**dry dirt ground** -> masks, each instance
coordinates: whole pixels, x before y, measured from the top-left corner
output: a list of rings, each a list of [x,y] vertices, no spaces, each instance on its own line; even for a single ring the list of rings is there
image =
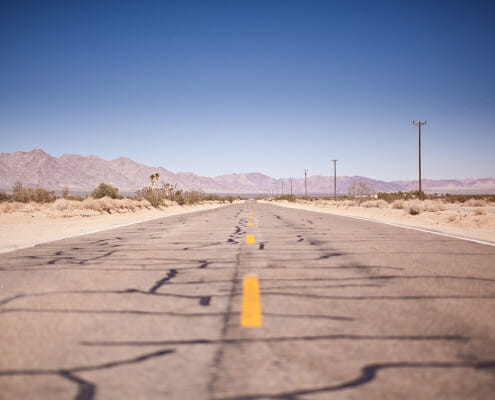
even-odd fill
[[[100,199],[104,201],[94,201],[86,203],[67,201],[62,199],[50,204],[22,203],[2,203],[0,209],[0,253],[28,247],[38,244],[104,230],[158,218],[223,206],[222,202],[205,202],[199,204],[180,206],[175,203],[170,203],[165,207],[157,209],[143,201]]]
[[[367,218],[384,222],[407,225],[480,240],[495,242],[495,203],[479,202],[475,201],[455,204],[445,203],[440,200],[432,200],[420,201],[387,203],[381,200],[373,200],[365,202],[358,206],[352,201],[315,200],[311,201],[298,199],[295,203],[284,200],[280,201],[267,201],[269,202],[287,207],[311,210],[340,215]],[[411,209],[417,209],[420,214],[410,214]]]

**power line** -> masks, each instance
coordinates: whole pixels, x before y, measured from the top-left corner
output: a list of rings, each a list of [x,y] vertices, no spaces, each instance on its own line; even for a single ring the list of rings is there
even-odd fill
[[[422,188],[421,169],[421,126],[427,124],[427,121],[421,122],[420,120],[417,122],[413,121],[413,125],[414,125],[418,126],[419,130],[418,138],[419,140],[419,152],[418,150],[419,161],[418,166],[419,164],[419,198],[423,200]]]

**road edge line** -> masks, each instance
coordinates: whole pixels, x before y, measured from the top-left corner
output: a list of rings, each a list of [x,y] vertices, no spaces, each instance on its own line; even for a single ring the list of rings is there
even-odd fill
[[[495,248],[495,242],[487,241],[448,233],[432,230],[426,228],[422,228],[409,225],[390,222],[373,219],[371,218],[355,216],[338,214],[326,211],[314,210],[309,210],[301,208],[293,207],[288,207],[283,205],[275,204],[271,204],[278,206],[286,208],[297,209],[301,210],[326,214],[330,214],[336,216],[349,218],[368,221],[398,227],[405,229],[415,230],[420,232],[429,233],[437,235],[472,242],[478,244],[490,246]],[[269,202],[264,204],[270,204]]]

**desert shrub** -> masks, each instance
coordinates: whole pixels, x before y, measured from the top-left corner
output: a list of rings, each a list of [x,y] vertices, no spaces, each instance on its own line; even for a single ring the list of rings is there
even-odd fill
[[[422,205],[420,201],[416,200],[412,200],[404,203],[404,209],[411,215],[418,215],[421,213],[422,209]]]
[[[61,199],[57,199],[51,206],[52,209],[58,211],[66,211],[72,209],[73,207],[70,200],[69,200],[62,198]]]
[[[390,203],[396,200],[407,200],[419,198],[420,193],[416,190],[417,191],[410,191],[404,192],[400,191],[396,192],[378,192],[377,194],[377,198],[380,199],[384,200]],[[431,196],[425,195],[425,194],[422,190],[422,198],[434,198],[437,196]]]
[[[384,192],[378,192],[377,194],[377,198],[388,202],[389,203],[393,202],[395,200],[404,200],[407,194],[401,191],[397,191],[399,192],[388,192],[390,193]]]
[[[383,208],[387,206],[388,205],[387,201],[380,199],[378,200],[370,200],[366,201],[361,204],[362,207],[371,208]]]
[[[495,195],[484,194],[476,195],[460,195],[446,194],[446,195],[442,197],[442,199],[449,203],[465,203],[470,201],[471,200],[483,200],[487,202],[494,201],[495,201]]]
[[[91,196],[96,199],[102,198],[105,197],[109,197],[115,199],[119,198],[118,192],[118,188],[112,186],[108,184],[103,183],[99,183],[101,184],[93,191]]]
[[[474,214],[477,215],[487,215],[486,211],[483,209],[476,209],[475,211],[474,209]]]
[[[360,179],[355,181],[349,186],[348,191],[348,195],[356,200],[358,206],[360,205],[363,199],[368,198],[376,192],[370,182],[364,179]]]
[[[487,201],[483,199],[476,199],[472,198],[464,202],[464,206],[473,207],[482,207],[487,205]]]
[[[4,213],[8,213],[17,212],[23,209],[24,204],[19,202],[5,202],[0,204],[0,212]]]
[[[37,189],[30,189],[30,201],[34,201],[40,203],[47,203],[55,201],[57,197],[53,191],[48,191],[44,189],[40,188],[35,188]]]
[[[423,206],[424,211],[431,212],[445,211],[447,208],[445,204],[439,200],[428,200],[424,201]]]
[[[150,187],[146,187],[136,192],[136,198],[145,200],[150,203],[153,207],[158,207],[162,204],[162,200],[166,198],[167,197],[163,197],[160,190]]]
[[[276,200],[285,200],[289,202],[296,202],[296,196],[294,195],[284,195],[276,198]]]
[[[87,210],[91,210],[95,211],[100,212],[102,211],[100,203],[97,199],[89,198],[85,198],[81,203],[82,208]]]
[[[42,203],[47,203],[55,201],[56,197],[55,192],[46,190],[41,188],[24,188],[21,182],[16,182],[13,187],[12,192],[11,200],[18,202],[27,203],[31,201]]]
[[[175,185],[165,183],[159,188],[155,187],[156,185],[145,187],[135,193],[135,199],[145,199],[154,207],[166,206],[168,202],[175,202],[180,205],[187,205],[199,203],[207,200],[210,201],[220,201],[224,202],[228,201],[232,203],[236,199],[231,196],[224,197],[213,194],[206,195],[202,190],[184,190],[180,189]]]
[[[356,202],[352,200],[344,200],[342,203],[342,205],[348,207],[352,207],[356,206]]]
[[[183,200],[185,205],[186,204],[194,204],[199,203],[204,200],[204,193],[200,191],[196,190],[189,190],[191,191],[187,191],[181,192],[181,197]]]
[[[106,196],[99,199],[98,200],[100,204],[102,211],[106,212],[111,213],[112,210],[115,210],[115,207],[113,199],[110,197]]]
[[[448,216],[448,221],[451,222],[455,222],[457,220],[457,216],[456,214],[452,214]]]
[[[0,192],[0,202],[9,201],[11,198],[12,197],[8,194],[4,192]]]
[[[400,199],[399,199],[392,201],[392,208],[397,209],[403,209],[404,207],[404,200]]]

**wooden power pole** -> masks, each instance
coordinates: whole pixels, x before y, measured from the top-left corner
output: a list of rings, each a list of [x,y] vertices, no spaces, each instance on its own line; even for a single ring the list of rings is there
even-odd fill
[[[305,178],[305,195],[306,199],[308,197],[307,186],[307,174],[308,170],[306,169],[304,170]]]
[[[336,201],[336,163],[338,160],[334,159],[336,160],[332,160],[332,161],[334,164],[334,201]]]
[[[291,196],[293,195],[292,186],[293,179],[291,176],[290,181],[290,192]]]
[[[427,124],[427,121],[421,122],[420,120],[417,122],[413,121],[414,125],[418,126],[419,132],[419,137],[418,135],[419,141],[419,150],[418,154],[419,158],[419,164],[418,162],[419,168],[419,197],[422,201],[423,198],[422,189],[421,167],[421,126]]]

